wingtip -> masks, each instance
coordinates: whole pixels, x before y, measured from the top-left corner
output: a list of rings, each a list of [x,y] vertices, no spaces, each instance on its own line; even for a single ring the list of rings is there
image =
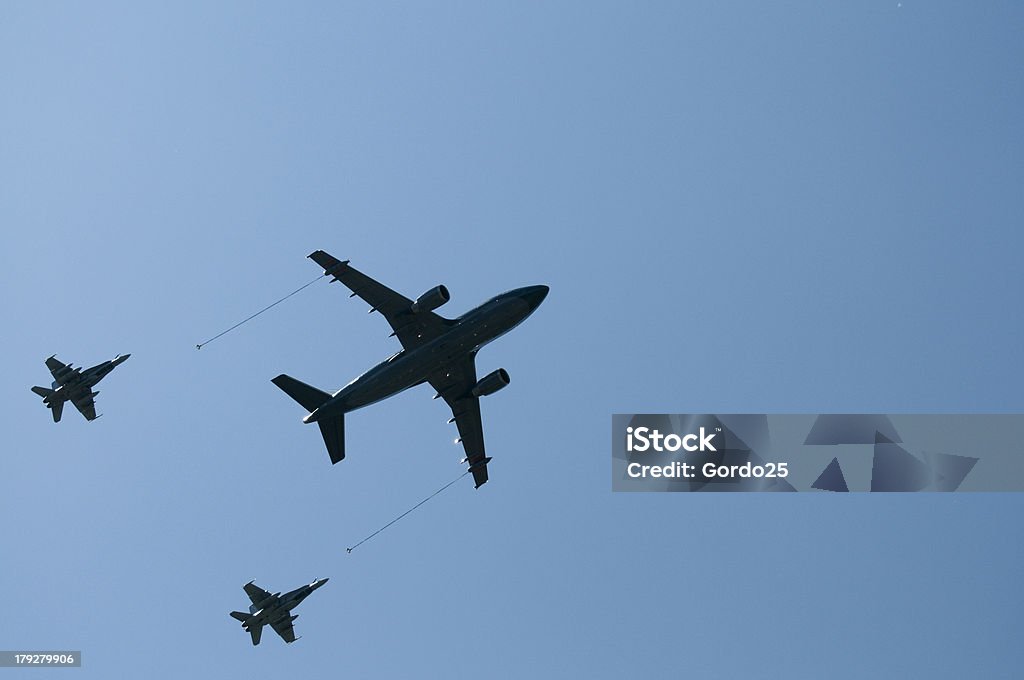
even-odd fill
[[[325,275],[335,274],[349,264],[349,260],[340,260],[327,252],[322,250],[317,250],[307,256],[307,258],[312,260],[317,264],[323,267],[325,271]]]
[[[292,379],[288,374],[280,374],[271,379],[271,382],[280,389],[287,391],[284,386],[288,381]]]

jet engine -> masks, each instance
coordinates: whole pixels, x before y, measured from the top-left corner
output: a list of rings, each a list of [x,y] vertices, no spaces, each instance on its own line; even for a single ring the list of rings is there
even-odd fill
[[[410,307],[410,311],[414,313],[427,311],[431,311],[438,308],[450,300],[450,295],[447,289],[444,285],[439,285],[421,295]]]
[[[471,392],[474,397],[486,396],[492,394],[505,387],[510,383],[510,379],[509,375],[505,369],[499,368],[479,380],[473,388]]]

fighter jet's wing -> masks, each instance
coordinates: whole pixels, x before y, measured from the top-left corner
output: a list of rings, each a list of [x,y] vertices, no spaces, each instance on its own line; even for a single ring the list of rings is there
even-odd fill
[[[286,615],[285,619],[280,619],[270,624],[274,630],[285,642],[289,643],[294,642],[296,638],[294,633],[293,624],[291,618]]]
[[[485,453],[479,398],[472,395],[472,390],[476,383],[475,354],[471,354],[459,364],[450,365],[445,369],[429,376],[429,382],[451,407],[471,471],[477,488],[488,481],[487,462],[489,461]]]
[[[271,593],[270,593],[251,582],[244,585],[243,588],[250,599],[253,605],[257,605],[271,597]]]
[[[67,381],[69,377],[73,375],[76,371],[55,358],[55,356],[51,356],[44,362],[58,385],[64,385]]]
[[[89,421],[95,420],[97,418],[94,400],[92,393],[86,392],[83,396],[73,399],[72,402],[81,414]]]
[[[318,250],[308,256],[325,269],[325,273],[332,275],[333,279],[341,282],[362,299],[371,305],[371,311],[379,311],[386,319],[401,343],[407,350],[426,343],[443,333],[451,322],[431,311],[410,311],[413,301],[351,267],[347,261],[340,261],[322,250]]]

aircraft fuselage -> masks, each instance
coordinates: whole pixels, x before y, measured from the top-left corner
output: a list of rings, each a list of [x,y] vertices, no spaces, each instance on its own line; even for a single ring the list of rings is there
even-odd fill
[[[111,369],[107,369],[101,372],[102,364],[82,372],[78,369],[73,369],[76,376],[61,386],[55,379],[52,384],[55,389],[52,395],[44,398],[44,403],[50,404],[59,401],[73,400],[80,395],[90,391]]]
[[[251,617],[246,623],[247,627],[272,623],[290,614],[291,610],[299,605],[313,590],[309,586],[304,586],[283,596],[276,596],[252,613]]]
[[[427,381],[428,377],[442,370],[447,365],[473,354],[486,344],[514,328],[534,311],[547,293],[546,286],[530,286],[507,292],[488,301],[455,320],[452,326],[440,336],[412,350],[403,350],[364,373],[332,395],[331,399],[304,418],[304,422],[309,423],[343,414],[377,402]]]

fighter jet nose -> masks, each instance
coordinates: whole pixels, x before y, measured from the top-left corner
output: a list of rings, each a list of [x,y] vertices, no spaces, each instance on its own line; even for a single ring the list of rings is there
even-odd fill
[[[531,309],[536,309],[543,301],[546,297],[549,291],[549,287],[545,285],[536,285],[524,289],[523,298],[530,305]]]

